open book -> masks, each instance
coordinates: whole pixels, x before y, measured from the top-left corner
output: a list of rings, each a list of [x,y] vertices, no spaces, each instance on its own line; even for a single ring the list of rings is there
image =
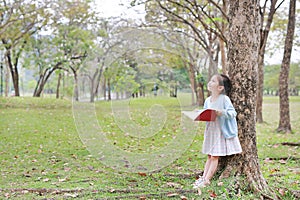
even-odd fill
[[[217,116],[216,111],[217,110],[209,109],[203,109],[205,110],[188,111],[182,111],[183,114],[195,121],[215,121]]]

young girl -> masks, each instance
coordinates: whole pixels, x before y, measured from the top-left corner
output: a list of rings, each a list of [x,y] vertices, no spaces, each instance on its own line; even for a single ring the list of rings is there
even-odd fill
[[[236,154],[241,153],[242,149],[237,135],[238,132],[237,127],[236,116],[237,114],[233,106],[231,101],[228,96],[231,91],[231,87],[232,87],[230,79],[226,76],[217,74],[212,77],[208,84],[208,89],[211,93],[211,96],[206,99],[204,105],[204,109],[210,108],[217,110],[217,117],[215,121],[211,121],[206,123],[206,128],[204,134],[204,139],[202,151],[203,153],[208,155],[204,170],[203,176],[198,179],[193,185],[195,189],[197,188],[204,187],[209,184],[211,179],[215,173],[217,169],[219,156],[224,156]]]

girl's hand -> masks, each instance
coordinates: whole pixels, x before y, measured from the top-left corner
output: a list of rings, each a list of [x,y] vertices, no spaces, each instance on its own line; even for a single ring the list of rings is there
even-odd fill
[[[217,116],[222,116],[223,113],[221,112],[223,111],[217,110],[216,111]]]

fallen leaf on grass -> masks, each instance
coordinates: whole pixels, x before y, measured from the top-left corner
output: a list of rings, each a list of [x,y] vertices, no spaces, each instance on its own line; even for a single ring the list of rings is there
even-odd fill
[[[115,191],[115,189],[113,189],[109,190],[110,193],[114,193]]]
[[[224,183],[222,182],[218,182],[217,186],[218,185],[219,186],[223,186]]]
[[[265,158],[264,162],[267,163],[274,163],[274,161],[269,158]]]
[[[183,196],[180,196],[180,199],[183,200],[187,200],[187,197]]]
[[[279,188],[278,191],[283,197],[285,194],[285,192],[286,190],[282,188]]]
[[[147,176],[147,174],[142,172],[139,172],[138,174],[143,177]]]
[[[67,172],[71,171],[71,168],[70,167],[66,167],[65,166],[64,171]]]
[[[166,196],[168,197],[172,197],[179,196],[179,194],[177,193],[171,193]]]
[[[20,193],[24,194],[28,194],[30,192],[27,190],[22,190],[22,192]]]
[[[285,164],[287,163],[287,161],[282,159],[278,161],[280,162],[278,163]]]
[[[272,174],[281,170],[274,168],[276,169],[271,169],[270,172]]]
[[[170,187],[176,188],[180,187],[180,184],[172,182],[167,182],[166,185]]]
[[[59,182],[64,182],[68,179],[65,178],[61,178],[63,179],[58,179]]]
[[[73,194],[69,193],[65,193],[67,194],[64,194],[65,199],[66,198],[70,197],[72,198],[76,198],[80,195],[76,193]]]
[[[43,182],[48,182],[49,180],[50,179],[47,178],[43,179]]]
[[[210,197],[215,198],[218,196],[214,193],[216,192],[211,192],[210,195]]]
[[[25,177],[31,177],[30,173],[28,172],[23,174]]]

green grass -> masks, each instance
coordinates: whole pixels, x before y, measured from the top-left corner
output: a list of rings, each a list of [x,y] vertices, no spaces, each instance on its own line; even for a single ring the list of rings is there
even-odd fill
[[[245,189],[236,194],[232,179],[223,180],[223,185],[219,187],[220,181],[214,180],[209,188],[199,197],[196,192],[192,190],[191,185],[194,181],[197,174],[201,173],[207,156],[201,154],[203,137],[204,123],[200,123],[196,131],[198,132],[190,146],[181,157],[168,166],[153,173],[136,173],[120,172],[102,164],[94,153],[88,151],[76,129],[72,111],[72,102],[65,100],[44,99],[32,98],[0,98],[0,156],[1,160],[0,199],[44,199],[51,198],[60,199],[67,198],[90,199],[137,199],[141,197],[152,199],[169,199],[173,195],[175,200],[185,195],[188,199],[209,199],[211,195],[216,195],[215,199],[254,199],[259,198]],[[266,97],[264,100],[263,115],[265,123],[257,125],[257,140],[258,152],[262,171],[270,186],[281,195],[282,199],[293,199],[292,191],[299,190],[300,170],[300,151],[299,146],[290,146],[282,145],[282,142],[299,143],[300,119],[300,97],[291,97],[291,121],[293,130],[293,134],[280,134],[275,131],[278,125],[279,115],[278,97]],[[146,125],[152,120],[148,110],[152,105],[159,102],[164,108],[167,114],[167,120],[159,133],[147,138],[137,138],[121,131],[111,112],[111,104],[107,102],[96,102],[96,114],[100,125],[113,145],[125,151],[139,153],[144,153],[157,150],[166,145],[179,134],[180,124],[180,109],[191,110],[195,107],[189,106],[189,96],[181,95],[179,103],[176,99],[164,98],[135,99],[130,102],[131,120],[140,125]]]

